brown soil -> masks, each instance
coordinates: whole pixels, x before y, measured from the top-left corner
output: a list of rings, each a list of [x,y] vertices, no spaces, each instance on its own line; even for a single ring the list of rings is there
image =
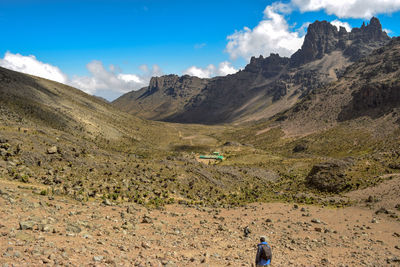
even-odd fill
[[[252,266],[255,253],[255,246],[260,235],[266,235],[273,249],[273,266],[398,266],[400,239],[399,222],[387,214],[375,214],[375,208],[369,209],[362,206],[336,209],[313,206],[296,206],[292,204],[273,203],[253,204],[246,207],[227,209],[216,209],[175,205],[167,206],[163,209],[151,210],[128,203],[107,205],[96,202],[81,203],[70,199],[40,195],[40,189],[35,186],[0,180],[0,265],[5,266]],[[33,221],[32,229],[20,230],[20,222]],[[252,231],[245,238],[244,231],[245,226]]]

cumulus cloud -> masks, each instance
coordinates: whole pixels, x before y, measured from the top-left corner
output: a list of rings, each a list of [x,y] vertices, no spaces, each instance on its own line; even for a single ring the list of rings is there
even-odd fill
[[[305,12],[323,10],[330,15],[335,15],[340,18],[364,18],[368,19],[375,15],[380,14],[389,14],[396,11],[400,10],[400,0],[334,0],[336,1],[328,0],[292,0],[291,3],[294,7],[298,8],[301,12]]]
[[[349,32],[350,32],[352,28],[349,24],[350,23],[340,21],[336,19],[336,20],[329,22],[333,25],[336,26],[336,27],[339,31],[340,27],[344,27],[348,33]]]
[[[238,57],[242,57],[248,60],[251,56],[264,55],[268,55],[271,53],[278,53],[282,56],[289,56],[298,50],[302,45],[304,37],[299,34],[301,33],[291,31],[289,26],[282,13],[285,14],[290,13],[292,10],[290,5],[277,2],[266,7],[264,11],[264,18],[255,28],[251,29],[247,27],[240,31],[238,31],[227,37],[228,43],[226,46],[226,50],[232,59],[237,59]]]
[[[216,76],[227,76],[225,75],[236,73],[238,70],[233,67],[230,62],[226,61],[219,63],[218,68],[212,64],[209,65],[204,68],[199,67],[195,66],[192,66],[182,72],[185,74],[192,76],[195,76],[201,78],[210,78]]]
[[[158,65],[154,65],[151,69],[146,65],[139,66],[143,74],[128,74],[120,73],[120,69],[112,64],[108,70],[106,69],[101,61],[94,60],[86,65],[91,76],[73,76],[72,78],[68,83],[73,86],[78,88],[90,94],[94,94],[98,91],[110,91],[116,93],[125,93],[133,90],[137,90],[149,84],[149,81],[152,76],[157,76],[162,75],[162,72]]]
[[[204,68],[201,68],[196,66],[192,66],[182,72],[186,75],[195,76],[201,78],[210,78],[213,74],[214,73],[216,68],[215,67],[213,64],[211,64]]]
[[[108,69],[106,69],[101,61],[97,61],[95,60],[87,64],[87,68],[90,74],[89,76],[78,76],[76,75],[69,77],[61,71],[58,67],[39,61],[34,55],[24,56],[20,54],[14,54],[6,51],[4,58],[0,58],[0,66],[13,70],[45,78],[73,86],[89,94],[98,94],[117,95],[141,88],[148,85],[149,81],[152,76],[158,76],[162,75],[162,71],[158,65],[155,65],[150,68],[146,65],[140,66],[141,74],[136,74],[122,73],[122,71],[117,65],[110,65]]]
[[[56,81],[62,83],[67,83],[67,76],[57,67],[40,61],[36,59],[35,55],[24,56],[20,54],[14,54],[7,51],[3,59],[0,58],[0,66],[9,69],[16,71],[21,72],[32,75],[37,76]]]
[[[217,76],[225,76],[227,75],[236,73],[238,70],[233,67],[230,62],[226,61],[220,63],[218,69]]]

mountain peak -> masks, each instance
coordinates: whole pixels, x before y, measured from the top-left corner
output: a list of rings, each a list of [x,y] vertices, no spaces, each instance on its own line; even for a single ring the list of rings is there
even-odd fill
[[[369,23],[367,26],[361,27],[360,31],[357,32],[362,33],[361,40],[362,38],[364,42],[367,41],[367,42],[372,40],[377,41],[388,39],[387,33],[382,30],[382,26],[378,18],[374,17],[372,17]],[[357,27],[355,31],[356,33],[357,31]]]
[[[380,28],[378,29],[382,30],[382,26],[378,18],[374,17],[372,17],[368,26],[376,28]]]
[[[387,36],[386,32],[382,31],[382,26],[378,18],[372,17],[369,24],[365,25],[365,21],[360,28],[353,28],[351,32],[347,32],[343,26],[338,31],[337,27],[326,21],[316,21],[309,25],[302,47],[291,57],[291,62],[292,66],[299,66],[317,59],[321,59],[325,54],[329,54],[335,50],[342,50],[346,56],[350,57],[353,62],[371,51],[364,51],[367,44],[368,45],[374,48],[382,45],[389,41],[390,37]]]

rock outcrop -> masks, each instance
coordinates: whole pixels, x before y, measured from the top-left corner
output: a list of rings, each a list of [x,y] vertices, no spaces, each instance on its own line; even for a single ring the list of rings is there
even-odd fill
[[[197,77],[192,77],[187,75],[180,77],[176,75],[168,75],[164,76],[158,77],[153,77],[150,81],[149,85],[143,95],[138,97],[141,98],[151,95],[157,92],[157,91],[161,91],[164,95],[170,96],[174,98],[178,97],[184,97],[190,95],[191,91],[195,89],[201,88],[204,83],[203,80]]]
[[[313,61],[317,59],[321,59],[324,55],[330,53],[338,48],[339,38],[339,32],[335,26],[326,21],[317,21],[309,25],[305,39],[303,44],[301,48],[296,53],[292,55],[291,60],[291,65],[294,67]],[[343,30],[346,31],[344,28],[341,28],[341,36],[345,36]]]
[[[350,102],[344,107],[338,117],[340,121],[352,119],[363,116],[369,116],[372,118],[376,118],[400,108],[400,82],[397,77],[400,75],[400,38],[394,38],[389,45],[377,50],[368,57],[351,66],[346,75],[355,77],[359,81],[352,81],[351,85],[352,93]]]
[[[151,119],[160,119],[170,116],[180,110],[183,110],[189,99],[196,95],[198,95],[208,82],[208,80],[186,75],[181,77],[174,75],[166,75],[159,77],[152,77],[148,87],[145,87],[138,91],[133,91],[126,94],[114,101],[113,104],[121,109],[128,110],[134,114],[138,114],[143,117]],[[136,103],[134,107],[132,107],[132,103]]]
[[[369,121],[370,128],[372,124],[379,129],[381,123],[387,123],[389,128],[400,123],[400,82],[398,77],[400,77],[400,38],[393,38],[388,44],[374,51],[368,56],[347,67],[340,78],[335,82],[315,89],[299,101],[291,108],[273,118],[284,128],[288,127],[302,131],[312,131],[331,126],[338,123],[356,120]],[[379,132],[386,132],[383,129]]]
[[[292,55],[291,60],[291,64],[295,67],[313,61],[317,59],[321,59],[324,55],[336,50],[342,50],[345,56],[350,57],[351,61],[355,61],[368,54],[374,49],[381,47],[391,39],[382,29],[381,24],[377,18],[373,17],[368,25],[363,24],[360,28],[353,28],[351,32],[347,32],[343,26],[339,30],[333,25],[326,21],[317,21],[309,25],[307,33],[302,48]]]

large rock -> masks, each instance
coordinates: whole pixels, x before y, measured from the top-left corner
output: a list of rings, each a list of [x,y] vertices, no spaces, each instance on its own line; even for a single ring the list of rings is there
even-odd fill
[[[307,177],[306,180],[307,185],[322,191],[337,193],[345,190],[349,188],[348,181],[345,172],[348,167],[352,165],[350,160],[345,161],[333,160],[334,161],[326,162],[314,165]]]
[[[23,230],[32,230],[37,224],[38,223],[32,220],[28,220],[26,221],[21,221],[19,224],[20,228],[18,229]]]
[[[53,146],[47,149],[47,154],[56,154],[58,150],[59,149],[55,146]]]

